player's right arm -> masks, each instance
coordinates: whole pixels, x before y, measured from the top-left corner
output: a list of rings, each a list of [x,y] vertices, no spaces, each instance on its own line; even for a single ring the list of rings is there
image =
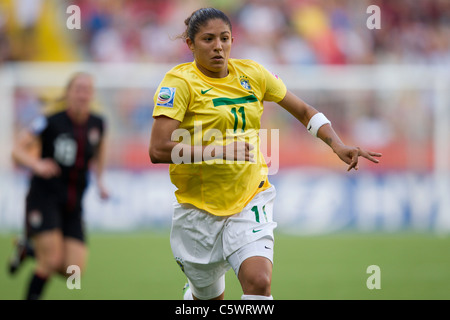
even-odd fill
[[[150,140],[149,151],[149,155],[152,163],[173,163],[172,154],[174,148],[181,143],[172,140],[172,135],[175,130],[179,128],[180,121],[164,116],[156,116],[153,123]],[[204,151],[207,146],[191,146],[185,145],[181,148],[179,148],[180,152],[179,157],[183,157],[185,151],[190,153],[191,164],[196,160],[193,159],[201,159],[204,161],[214,159],[233,159],[238,160],[253,161],[253,156],[250,152],[254,147],[247,142],[237,142],[236,140],[234,148],[227,148],[227,146],[214,148],[211,154],[211,158],[208,158]]]
[[[179,127],[180,121],[164,116],[156,116],[154,120],[152,127],[150,140],[149,151],[149,155],[152,163],[172,163],[171,155],[172,153],[172,149],[176,146],[177,142],[172,141],[171,137],[173,132]]]
[[[24,129],[19,134],[14,144],[12,152],[12,157],[15,164],[23,166],[31,170],[36,175],[46,179],[54,177],[60,174],[60,167],[53,159],[47,158],[43,159],[39,157],[39,153],[35,151],[40,150],[42,145],[41,142],[40,137],[28,129]]]

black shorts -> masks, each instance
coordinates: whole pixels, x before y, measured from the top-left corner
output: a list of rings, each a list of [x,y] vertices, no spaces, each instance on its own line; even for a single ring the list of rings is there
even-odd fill
[[[40,232],[57,229],[61,231],[64,237],[70,237],[85,242],[84,223],[82,217],[82,213],[81,204],[77,204],[76,209],[68,210],[65,201],[56,195],[37,191],[30,191],[27,196],[26,201],[26,207],[25,222],[27,237],[32,237]]]

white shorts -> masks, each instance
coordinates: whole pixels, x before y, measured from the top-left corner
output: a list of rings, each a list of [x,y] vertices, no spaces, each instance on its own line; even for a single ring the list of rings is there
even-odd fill
[[[273,231],[277,224],[273,220],[273,205],[276,194],[275,186],[269,188],[257,194],[241,212],[230,216],[215,216],[192,205],[175,203],[170,240],[173,255],[187,277],[193,294],[199,299],[210,299],[218,296],[225,290],[225,282],[224,275],[232,267],[237,276],[241,263],[246,259],[253,256],[264,256],[273,263],[273,248],[274,240]]]

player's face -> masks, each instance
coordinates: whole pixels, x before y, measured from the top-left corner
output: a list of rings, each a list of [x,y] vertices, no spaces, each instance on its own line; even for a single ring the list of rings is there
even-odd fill
[[[230,28],[222,19],[213,19],[208,21],[205,25],[201,26],[195,37],[194,41],[188,38],[187,43],[189,47],[194,54],[195,61],[197,66],[207,77],[220,78],[227,76],[228,72],[228,61],[233,41]]]
[[[94,90],[93,85],[93,81],[91,77],[86,75],[80,75],[74,79],[67,91],[67,97],[68,107],[71,108],[76,109],[77,112],[89,112],[89,107],[93,97]]]

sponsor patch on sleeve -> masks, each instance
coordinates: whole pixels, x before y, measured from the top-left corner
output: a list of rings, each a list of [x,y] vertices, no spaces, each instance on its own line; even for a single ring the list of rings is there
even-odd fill
[[[157,106],[168,107],[172,108],[173,106],[175,96],[176,88],[168,87],[161,87],[157,97],[157,101],[156,104]]]

